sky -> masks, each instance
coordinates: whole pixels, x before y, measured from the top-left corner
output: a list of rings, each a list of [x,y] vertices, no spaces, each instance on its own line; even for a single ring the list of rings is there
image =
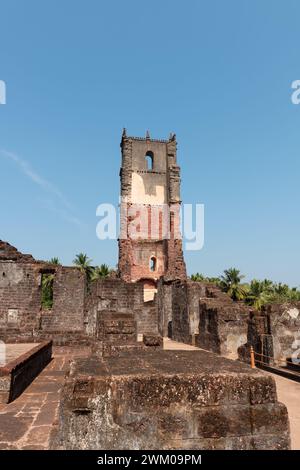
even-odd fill
[[[205,205],[205,243],[201,251],[185,251],[188,273],[201,272],[208,276],[219,275],[225,268],[236,267],[249,278],[268,279],[300,286],[299,150],[300,146],[300,106],[291,103],[292,82],[300,78],[300,54],[299,2],[295,0],[186,0],[119,1],[75,0],[0,0],[0,79],[6,83],[6,104],[0,107],[0,239],[8,241],[21,251],[43,260],[57,255],[64,264],[70,265],[78,252],[85,252],[97,264],[106,263],[113,267],[117,264],[117,242],[113,240],[100,241],[96,236],[96,208],[101,203],[118,204],[119,193],[120,141],[122,128],[126,127],[129,135],[144,136],[148,128],[152,138],[168,138],[170,132],[176,132],[182,179],[182,200],[186,203]]]

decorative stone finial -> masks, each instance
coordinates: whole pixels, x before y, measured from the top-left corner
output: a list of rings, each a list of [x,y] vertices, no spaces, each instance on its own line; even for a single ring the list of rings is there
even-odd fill
[[[123,128],[122,137],[127,137],[127,135],[126,128]]]

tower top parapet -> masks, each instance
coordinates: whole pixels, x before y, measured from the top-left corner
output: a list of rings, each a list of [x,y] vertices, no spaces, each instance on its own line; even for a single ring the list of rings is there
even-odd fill
[[[172,132],[170,133],[169,138],[170,139],[153,139],[150,137],[150,133],[148,129],[146,132],[146,133],[145,137],[135,136],[131,136],[127,135],[127,131],[126,128],[123,128],[122,135],[122,141],[126,139],[126,140],[143,141],[155,142],[166,143],[172,142],[176,141],[176,134]]]

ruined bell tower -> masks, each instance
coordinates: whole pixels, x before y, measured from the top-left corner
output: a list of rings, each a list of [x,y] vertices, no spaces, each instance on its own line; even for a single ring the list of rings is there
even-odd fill
[[[143,281],[146,289],[155,289],[157,280],[163,275],[172,279],[186,277],[186,271],[182,248],[182,242],[179,227],[179,214],[181,202],[180,195],[180,168],[177,164],[176,149],[177,145],[175,134],[171,134],[168,140],[151,139],[148,132],[145,138],[137,137],[128,137],[124,128],[121,143],[122,162],[120,171],[121,189],[121,210],[119,252],[119,274],[122,279],[128,282]]]

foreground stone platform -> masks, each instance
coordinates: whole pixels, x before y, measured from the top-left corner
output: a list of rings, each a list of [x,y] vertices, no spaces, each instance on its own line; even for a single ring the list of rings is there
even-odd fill
[[[82,347],[53,347],[53,359],[17,399],[8,404],[0,404],[0,450],[47,450],[49,447],[50,437],[53,425],[57,418],[60,395],[60,391],[63,385],[66,372],[69,368],[70,360],[79,357],[90,355],[90,349]]]
[[[200,351],[162,351],[133,354],[128,353],[122,357],[99,358],[93,357],[78,359],[73,362],[62,392],[58,426],[52,437],[51,448],[80,449],[286,449],[290,449],[289,425],[286,407],[277,401],[276,388],[274,379],[260,371],[250,369],[247,365],[226,359],[209,352]]]
[[[25,389],[44,368],[50,361],[52,356],[52,341],[46,341],[41,343],[19,344],[8,344],[4,345],[2,352],[4,358],[4,364],[0,368],[0,403],[9,403],[19,396]]]

